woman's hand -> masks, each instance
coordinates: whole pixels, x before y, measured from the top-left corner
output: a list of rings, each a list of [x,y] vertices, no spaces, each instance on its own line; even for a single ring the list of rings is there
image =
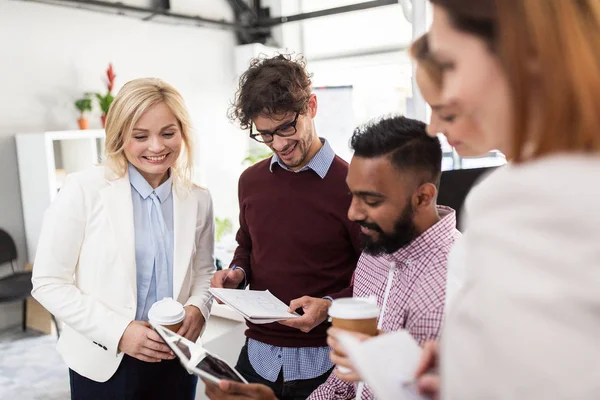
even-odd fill
[[[120,351],[130,356],[145,362],[159,362],[162,360],[169,360],[175,357],[169,347],[164,343],[162,339],[152,328],[148,322],[142,321],[132,321],[127,327],[120,340],[118,347]]]
[[[189,306],[184,307],[185,311],[185,318],[182,325],[176,334],[178,334],[195,343],[200,335],[200,334],[205,323],[205,319],[201,312],[197,307],[192,305],[187,305]]]
[[[439,343],[436,341],[430,341],[425,343],[421,357],[421,359],[415,375],[419,392],[426,395],[435,400],[440,399],[440,377],[438,372],[439,356]]]

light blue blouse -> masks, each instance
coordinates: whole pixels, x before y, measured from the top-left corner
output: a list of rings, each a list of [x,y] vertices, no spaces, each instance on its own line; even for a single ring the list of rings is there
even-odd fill
[[[137,301],[136,320],[148,320],[148,312],[153,303],[166,297],[173,297],[173,268],[174,246],[174,230],[172,180],[171,176],[155,190],[133,165],[129,164],[128,170],[131,187],[134,221],[136,273],[137,281]]]

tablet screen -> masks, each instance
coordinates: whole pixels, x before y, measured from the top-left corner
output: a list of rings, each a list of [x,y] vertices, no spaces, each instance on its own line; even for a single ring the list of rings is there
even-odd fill
[[[225,379],[243,383],[248,383],[241,378],[233,368],[224,361],[214,356],[207,352],[201,347],[157,324],[152,325],[164,341],[180,359],[183,365],[192,370],[199,370],[197,373],[201,371],[217,380]],[[190,360],[195,359],[202,358],[193,369],[189,367]]]
[[[208,354],[197,364],[196,368],[206,372],[211,375],[215,376],[219,379],[225,379],[244,383],[236,373],[228,364],[221,360],[216,358],[209,354]]]
[[[187,344],[180,339],[177,339],[174,343],[183,353],[188,360],[192,358],[190,349],[189,348]]]

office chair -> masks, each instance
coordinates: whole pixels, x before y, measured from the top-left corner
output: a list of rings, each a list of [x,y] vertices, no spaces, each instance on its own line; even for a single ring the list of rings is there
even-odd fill
[[[5,231],[0,228],[0,265],[10,263],[12,269],[12,273],[4,277],[0,278],[0,303],[18,301],[22,301],[22,330],[26,331],[26,324],[27,304],[26,299],[30,296],[32,289],[32,272],[20,271],[16,268],[17,251],[15,243],[12,237]],[[58,323],[52,314],[52,320],[56,327],[58,335]]]
[[[457,225],[457,230],[462,231],[461,221],[460,217],[462,213],[463,204],[469,192],[476,183],[484,176],[492,172],[496,167],[487,167],[485,168],[462,169],[443,171],[441,175],[437,204],[451,207],[456,211]]]

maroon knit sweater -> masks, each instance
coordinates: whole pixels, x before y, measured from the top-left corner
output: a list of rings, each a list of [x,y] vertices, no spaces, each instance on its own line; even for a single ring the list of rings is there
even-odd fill
[[[348,220],[347,213],[352,198],[345,182],[349,165],[336,155],[324,179],[311,170],[296,173],[284,170],[277,164],[273,164],[273,172],[269,170],[270,159],[263,160],[247,169],[239,179],[240,228],[236,237],[238,246],[231,264],[244,268],[251,290],[268,290],[285,303],[305,295],[320,298],[326,296],[334,297],[352,297],[352,277],[360,252],[359,237],[360,227]],[[276,323],[257,325],[247,322],[246,336],[267,344],[284,347],[315,347],[326,346],[326,330],[329,326],[325,322],[308,333]]]

